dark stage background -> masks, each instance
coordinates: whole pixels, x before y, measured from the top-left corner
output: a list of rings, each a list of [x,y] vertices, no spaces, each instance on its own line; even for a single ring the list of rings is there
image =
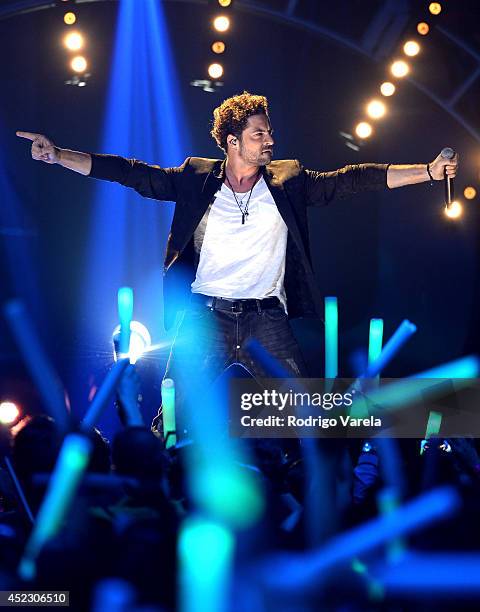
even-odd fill
[[[66,86],[66,55],[60,41],[66,4],[57,7],[10,17],[0,21],[0,139],[2,255],[0,302],[14,296],[24,298],[53,361],[70,392],[74,409],[81,415],[86,407],[89,386],[102,379],[111,361],[110,335],[115,323],[116,284],[109,294],[109,275],[105,275],[101,301],[92,287],[86,296],[84,282],[98,182],[30,159],[28,142],[15,138],[15,129],[44,133],[61,147],[139,157],[137,150],[101,151],[118,6],[117,2],[98,2],[74,5],[88,44],[92,74],[85,88]],[[387,59],[370,59],[332,40],[240,7],[235,10],[223,88],[209,94],[188,84],[205,73],[211,35],[206,2],[167,2],[163,4],[176,69],[174,76],[186,112],[181,124],[191,143],[187,155],[222,157],[208,133],[213,108],[230,95],[246,90],[268,96],[276,139],[275,158],[299,158],[308,169],[328,170],[359,162],[424,163],[433,159],[445,145],[461,153],[461,169],[456,182],[459,195],[468,183],[478,188],[480,164],[479,142],[446,111],[410,82],[402,83],[397,94],[388,100],[389,116],[376,125],[376,134],[356,152],[346,146],[338,131],[349,131],[386,73]],[[384,374],[389,377],[410,374],[478,350],[480,297],[478,282],[479,238],[478,198],[466,203],[463,219],[453,223],[443,216],[443,186],[424,184],[362,196],[310,212],[311,254],[322,294],[338,296],[340,317],[341,376],[352,375],[351,353],[367,346],[369,318],[382,317],[387,339],[405,317],[417,324],[418,330]],[[330,2],[299,2],[298,12],[359,41],[381,2]],[[433,31],[417,61],[415,77],[445,96],[465,69],[465,58],[442,45]],[[0,394],[16,398],[25,409],[36,410],[39,402],[3,319],[0,324]],[[163,255],[172,206],[134,197],[131,214],[140,220],[148,208],[158,233],[154,256],[147,263],[137,256],[138,269],[130,269],[122,279],[132,283],[147,270],[160,284]],[[313,374],[323,374],[321,322],[305,320],[294,324]],[[449,12],[445,24],[467,37],[474,48],[478,49],[478,35],[468,31],[475,19],[475,3],[464,2]],[[164,340],[161,299],[147,305],[144,298],[136,302],[135,316],[150,328],[155,343]],[[155,382],[143,408],[149,417],[156,408],[166,353],[164,348],[140,366]],[[142,252],[139,237],[127,232],[113,241],[119,253]],[[474,91],[462,102],[470,122],[480,121]],[[146,135],[152,122],[163,122],[161,103],[142,122]],[[418,12],[416,6],[408,3],[410,14],[404,30],[413,34]],[[116,427],[110,416],[102,424],[108,431]],[[107,320],[101,334],[93,321]],[[109,264],[114,278],[116,260],[113,256]],[[258,3],[275,8],[282,2]],[[131,140],[142,139],[141,129]],[[110,303],[101,302],[107,293]]]

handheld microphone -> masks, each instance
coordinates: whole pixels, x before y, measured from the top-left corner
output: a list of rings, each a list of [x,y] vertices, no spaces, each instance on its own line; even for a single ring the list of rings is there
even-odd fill
[[[445,197],[445,204],[448,209],[451,205],[454,198],[454,181],[453,177],[447,176],[446,172],[446,168],[444,168],[444,175]],[[453,159],[455,155],[455,151],[449,147],[445,147],[441,152],[441,157],[445,159]]]

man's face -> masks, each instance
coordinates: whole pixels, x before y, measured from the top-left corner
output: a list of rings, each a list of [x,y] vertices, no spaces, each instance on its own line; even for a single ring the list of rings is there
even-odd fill
[[[273,131],[268,116],[264,114],[258,114],[249,117],[246,126],[243,131],[239,140],[239,155],[245,163],[260,166],[269,164],[272,158],[274,141],[272,135]]]

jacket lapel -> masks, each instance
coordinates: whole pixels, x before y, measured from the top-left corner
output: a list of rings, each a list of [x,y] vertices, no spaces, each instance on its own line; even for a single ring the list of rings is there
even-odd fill
[[[291,205],[285,190],[282,179],[278,176],[267,166],[263,170],[264,179],[290,234],[300,250],[302,254],[306,255],[303,243],[296,219]]]

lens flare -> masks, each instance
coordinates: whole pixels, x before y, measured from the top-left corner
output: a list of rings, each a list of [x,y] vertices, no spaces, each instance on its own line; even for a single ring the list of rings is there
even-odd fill
[[[0,423],[6,425],[14,423],[18,418],[20,414],[20,410],[14,402],[9,401],[5,401],[0,403]]]
[[[463,212],[463,208],[461,204],[457,201],[453,201],[450,206],[446,206],[444,210],[446,216],[451,219],[457,219],[461,216]]]
[[[147,351],[151,345],[151,337],[149,332],[145,325],[137,321],[131,321],[130,326],[130,340],[128,356],[132,364],[136,363],[143,353]],[[117,348],[120,338],[120,325],[117,325],[113,331],[112,338],[114,345],[114,359],[117,360]]]

